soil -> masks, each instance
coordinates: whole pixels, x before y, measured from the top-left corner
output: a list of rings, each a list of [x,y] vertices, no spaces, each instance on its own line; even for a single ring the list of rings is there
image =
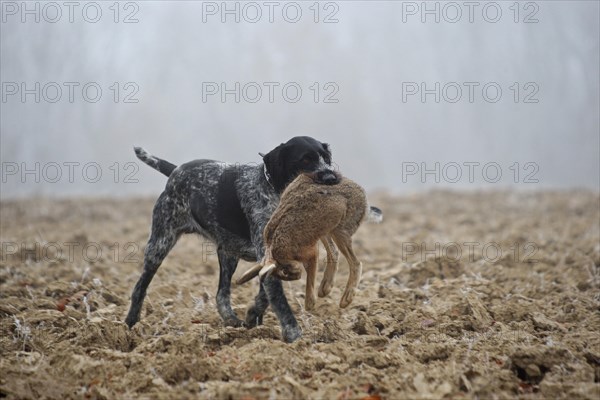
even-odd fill
[[[124,323],[132,288],[139,277],[154,198],[31,199],[6,201],[1,204],[0,313],[0,398],[109,398],[360,399],[449,398],[600,399],[600,195],[592,192],[514,191],[469,192],[435,191],[404,196],[373,194],[370,202],[384,210],[384,223],[363,225],[354,237],[355,251],[363,263],[363,277],[352,305],[342,310],[338,305],[347,277],[347,265],[343,257],[331,295],[319,299],[313,312],[304,311],[304,279],[283,284],[304,335],[292,345],[282,342],[279,324],[272,312],[267,310],[263,325],[253,329],[224,327],[216,310],[215,299],[219,270],[214,246],[199,236],[184,235],[168,256],[150,286],[140,322],[130,331]],[[259,289],[257,280],[232,288],[232,304],[241,318]],[[252,265],[241,261],[234,279]]]

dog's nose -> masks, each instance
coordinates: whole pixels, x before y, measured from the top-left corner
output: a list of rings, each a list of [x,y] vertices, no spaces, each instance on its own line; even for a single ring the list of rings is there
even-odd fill
[[[321,171],[319,174],[319,180],[321,183],[329,185],[333,185],[339,183],[339,179],[337,175],[332,171],[328,170],[324,170],[326,171]]]

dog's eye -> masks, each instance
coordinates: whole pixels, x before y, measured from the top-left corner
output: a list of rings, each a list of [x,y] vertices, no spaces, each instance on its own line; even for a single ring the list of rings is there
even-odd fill
[[[308,155],[303,156],[303,159],[302,157],[301,161],[303,164],[307,164],[311,162],[312,160],[311,156],[307,154]]]

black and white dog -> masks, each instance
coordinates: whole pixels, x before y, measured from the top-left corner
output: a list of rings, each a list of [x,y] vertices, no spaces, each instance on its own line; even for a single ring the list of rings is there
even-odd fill
[[[280,195],[288,184],[301,172],[315,172],[318,179],[325,184],[335,184],[340,180],[333,170],[329,145],[308,137],[293,137],[263,156],[263,163],[256,165],[233,165],[211,160],[196,160],[177,166],[150,155],[140,148],[135,148],[136,155],[140,160],[169,177],[166,187],[154,205],[151,233],[145,250],[143,272],[132,293],[131,306],[125,322],[131,327],[138,322],[146,290],[158,268],[182,233],[197,233],[215,242],[220,266],[219,283],[216,300],[219,313],[226,325],[252,327],[261,324],[266,307],[270,304],[281,324],[284,341],[292,342],[301,336],[301,331],[286,299],[281,281],[274,277],[265,278],[261,285],[253,306],[248,309],[245,322],[241,321],[232,310],[230,300],[230,284],[239,260],[256,261],[264,257],[263,234],[264,227],[278,204]]]

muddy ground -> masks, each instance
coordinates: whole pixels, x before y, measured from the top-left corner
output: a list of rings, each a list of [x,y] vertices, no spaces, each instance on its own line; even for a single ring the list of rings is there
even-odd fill
[[[283,285],[304,333],[293,345],[281,342],[278,322],[269,310],[262,326],[252,329],[223,327],[214,305],[219,268],[213,246],[198,236],[184,236],[167,258],[151,284],[140,323],[130,331],[123,322],[132,289],[140,274],[143,249],[148,235],[153,198],[7,201],[1,204],[0,315],[0,398],[199,398],[272,399],[313,398],[324,399],[493,398],[600,398],[600,196],[590,192],[433,192],[401,197],[374,195],[371,202],[384,210],[385,220],[381,225],[364,225],[355,236],[355,249],[365,268],[359,291],[347,310],[337,306],[347,277],[347,263],[342,259],[334,289],[328,298],[318,299],[314,312],[304,312],[304,279]],[[231,289],[234,308],[241,317],[257,292],[257,281]],[[240,263],[236,277],[252,264]]]

